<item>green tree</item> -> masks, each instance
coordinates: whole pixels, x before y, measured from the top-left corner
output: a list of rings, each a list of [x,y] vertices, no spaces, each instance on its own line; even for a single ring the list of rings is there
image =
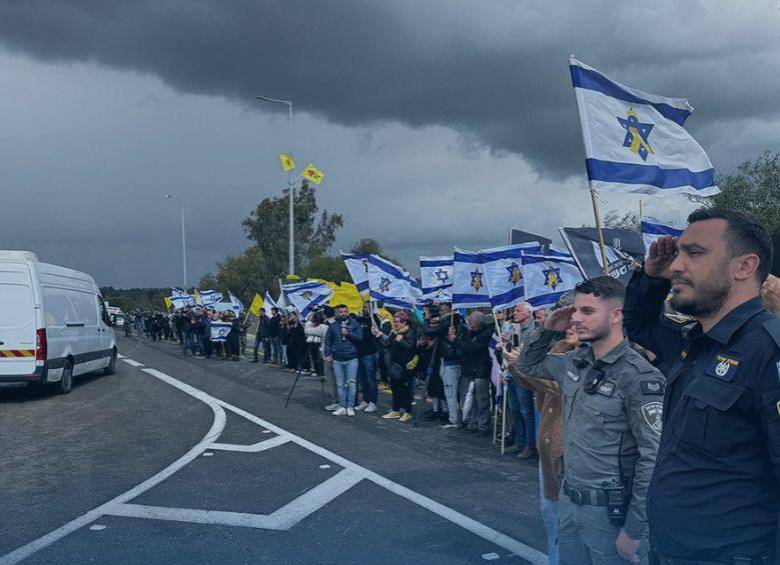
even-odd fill
[[[715,206],[752,213],[759,218],[770,233],[777,233],[780,229],[780,153],[773,153],[766,151],[753,160],[747,160],[738,166],[735,174],[718,176],[717,181],[721,193],[710,197],[703,197],[691,196],[691,200],[701,203],[707,206]]]
[[[323,255],[318,257],[313,258],[306,267],[305,274],[306,278],[316,278],[339,283],[344,281],[351,282],[351,278],[344,262],[340,256],[331,256]]]
[[[198,288],[202,290],[218,290],[217,285],[218,287],[217,276],[210,272],[203,275],[200,280]]]
[[[613,228],[637,231],[641,231],[641,218],[639,217],[639,213],[631,211],[623,212],[613,209],[612,209],[603,217],[603,228]]]
[[[271,287],[266,285],[266,263],[262,253],[258,246],[250,246],[241,256],[229,256],[218,264],[218,272],[216,276],[216,289],[224,292],[229,291],[240,298],[246,305],[250,303],[256,292],[262,293]]]
[[[285,190],[281,196],[264,199],[241,224],[248,238],[254,242],[264,259],[265,269],[263,280],[263,288],[269,288],[275,285],[277,280],[287,272],[288,260],[288,238],[289,192]],[[343,217],[339,214],[333,214],[324,209],[320,214],[316,199],[316,191],[304,181],[295,194],[294,212],[295,258],[296,270],[304,273],[310,261],[327,253],[335,241],[336,231],[343,226]]]

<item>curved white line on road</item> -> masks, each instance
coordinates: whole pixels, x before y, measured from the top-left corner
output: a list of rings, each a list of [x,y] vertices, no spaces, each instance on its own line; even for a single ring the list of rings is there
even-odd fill
[[[41,537],[0,557],[0,565],[14,565],[47,547],[73,532],[106,514],[111,514],[114,509],[135,498],[166,479],[199,456],[218,438],[224,429],[226,422],[226,416],[222,407],[214,401],[202,399],[214,412],[214,420],[209,430],[200,442],[193,447],[184,455],[163,470],[124,493]]]
[[[210,432],[185,455],[165,469],[127,492],[40,538],[0,558],[0,565],[12,565],[47,547],[76,530],[106,514],[117,515],[143,513],[145,517],[152,517],[148,513],[156,513],[158,519],[172,519],[171,511],[176,511],[176,518],[181,519],[181,509],[169,509],[131,505],[126,503],[167,478],[207,450],[211,449],[227,423],[224,408],[280,436],[271,440],[280,443],[293,442],[343,467],[348,473],[350,481],[368,480],[416,504],[536,565],[541,565],[549,562],[545,554],[480,522],[365,468],[301,437],[291,433],[244,410],[219,399],[155,369],[146,368],[141,370],[198,399],[210,406],[216,416]],[[303,495],[312,499],[305,510],[295,509],[287,505],[297,513],[290,518],[290,527],[323,505],[323,500],[333,498],[333,493],[328,489],[316,487]],[[209,517],[209,522],[220,516],[214,514]],[[302,510],[306,515],[299,515]]]

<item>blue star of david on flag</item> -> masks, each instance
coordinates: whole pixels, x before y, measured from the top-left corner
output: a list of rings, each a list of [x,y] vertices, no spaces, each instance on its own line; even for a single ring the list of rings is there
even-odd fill
[[[436,279],[442,283],[446,283],[449,279],[449,273],[443,269],[438,269],[440,270],[435,271],[434,276],[435,274]]]
[[[628,110],[626,118],[617,117],[618,121],[626,131],[626,135],[622,146],[632,149],[630,150],[639,155],[643,161],[646,161],[648,154],[653,152],[649,144],[648,139],[650,132],[654,129],[654,124],[639,122],[638,113],[632,108]]]
[[[391,281],[388,277],[382,277],[381,280],[378,290],[381,292],[388,292],[390,287]]]
[[[519,266],[516,262],[512,262],[511,264],[505,267],[509,274],[507,282],[511,283],[515,285],[522,281],[522,275],[521,270]]]

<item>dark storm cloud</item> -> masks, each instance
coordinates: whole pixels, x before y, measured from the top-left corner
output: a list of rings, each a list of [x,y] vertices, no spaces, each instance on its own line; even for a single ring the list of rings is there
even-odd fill
[[[765,119],[778,113],[773,97],[780,84],[776,7],[764,3],[658,2],[639,8],[616,2],[468,2],[460,0],[436,0],[307,2],[299,0],[221,2],[212,0],[112,2],[60,0],[53,2],[6,2],[0,10],[0,40],[9,48],[49,61],[91,61],[114,68],[153,74],[181,92],[216,95],[247,103],[257,93],[293,99],[298,109],[346,126],[393,120],[412,127],[441,124],[463,133],[462,149],[488,147],[493,151],[519,153],[538,171],[563,176],[582,172],[582,154],[567,66],[569,52],[631,84],[662,94],[689,97],[698,110],[692,126],[706,132],[705,144],[719,135],[717,127],[705,127],[717,120]]]

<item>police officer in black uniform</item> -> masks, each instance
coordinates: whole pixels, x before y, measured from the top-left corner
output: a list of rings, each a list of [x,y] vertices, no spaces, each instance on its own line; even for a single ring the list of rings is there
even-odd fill
[[[663,410],[663,429],[658,456],[647,498],[650,539],[656,562],[668,565],[696,563],[770,564],[780,562],[778,527],[780,516],[780,320],[764,308],[759,291],[770,270],[772,253],[770,236],[754,216],[729,210],[706,207],[689,215],[689,226],[680,238],[664,237],[651,245],[643,273],[635,273],[628,288],[624,314],[628,337],[661,356],[668,370]],[[687,324],[663,316],[664,302],[671,289],[670,307],[692,318]]]

